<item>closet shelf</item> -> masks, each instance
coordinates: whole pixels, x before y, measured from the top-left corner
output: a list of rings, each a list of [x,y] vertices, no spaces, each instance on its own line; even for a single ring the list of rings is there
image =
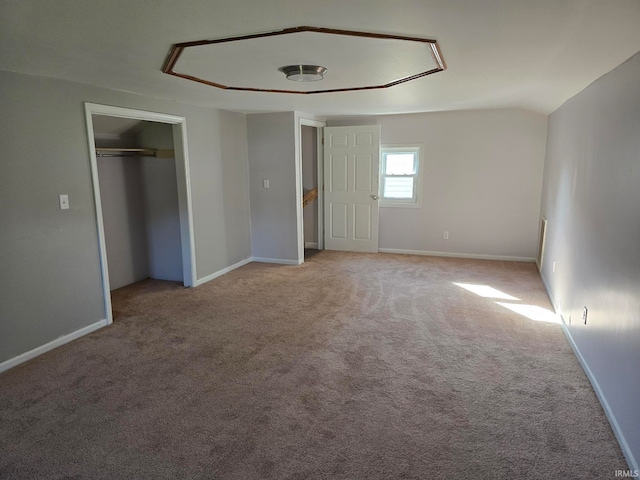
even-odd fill
[[[111,157],[134,156],[150,156],[158,158],[174,158],[174,150],[153,149],[145,148],[108,148],[96,148],[96,157]]]
[[[304,194],[302,204],[303,204],[303,208],[305,207],[311,202],[315,199],[316,199],[318,195],[318,191],[317,187],[309,191]]]

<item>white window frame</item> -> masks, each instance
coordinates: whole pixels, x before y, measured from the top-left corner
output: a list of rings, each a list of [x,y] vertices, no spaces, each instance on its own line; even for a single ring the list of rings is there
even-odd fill
[[[381,145],[380,168],[380,200],[379,207],[410,208],[421,208],[422,194],[422,173],[424,169],[424,144],[406,144],[398,145],[395,144],[391,145]],[[417,155],[417,163],[416,172],[414,175],[414,197],[410,199],[401,199],[385,198],[383,194],[384,192],[386,157],[387,153],[408,153],[410,152]]]

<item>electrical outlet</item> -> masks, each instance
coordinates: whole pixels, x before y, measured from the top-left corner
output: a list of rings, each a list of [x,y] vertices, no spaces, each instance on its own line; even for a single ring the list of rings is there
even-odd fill
[[[443,239],[448,240],[449,238],[449,232],[447,231],[443,231]]]
[[[583,311],[583,313],[582,318],[585,325],[587,324],[587,320],[588,310],[586,306],[584,306]]]
[[[269,179],[263,179],[263,188],[270,188],[270,183]]]

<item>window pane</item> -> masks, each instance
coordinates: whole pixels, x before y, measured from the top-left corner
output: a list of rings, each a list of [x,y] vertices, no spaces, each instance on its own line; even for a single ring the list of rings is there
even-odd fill
[[[400,153],[396,154],[386,154],[385,174],[390,175],[411,175],[415,174],[415,160],[414,162],[415,155],[412,153]]]
[[[414,177],[386,177],[385,176],[383,198],[409,199],[413,198]]]

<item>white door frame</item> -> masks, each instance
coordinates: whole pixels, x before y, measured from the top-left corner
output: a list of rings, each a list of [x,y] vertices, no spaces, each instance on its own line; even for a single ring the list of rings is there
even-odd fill
[[[541,219],[540,226],[539,239],[538,252],[536,258],[536,262],[539,272],[542,273],[542,267],[544,258],[546,238],[547,220],[546,216],[542,216]]]
[[[108,325],[113,322],[104,228],[95,143],[92,115],[101,115],[169,124],[172,125],[177,181],[182,253],[183,275],[183,284],[188,287],[195,286],[197,278],[196,274],[195,251],[188,150],[187,145],[187,137],[186,118],[172,115],[90,103],[85,102],[85,118],[87,129],[88,142],[98,233],[98,239],[105,312]]]
[[[317,156],[318,178],[318,250],[324,249],[324,238],[323,231],[324,225],[323,204],[324,200],[323,191],[323,148],[322,141],[323,129],[326,125],[326,122],[316,120],[299,116],[297,116],[297,122],[295,136],[295,159],[296,193],[297,229],[298,245],[298,264],[304,263],[304,227],[302,200],[303,195],[302,174],[302,126],[309,126],[317,128]]]

